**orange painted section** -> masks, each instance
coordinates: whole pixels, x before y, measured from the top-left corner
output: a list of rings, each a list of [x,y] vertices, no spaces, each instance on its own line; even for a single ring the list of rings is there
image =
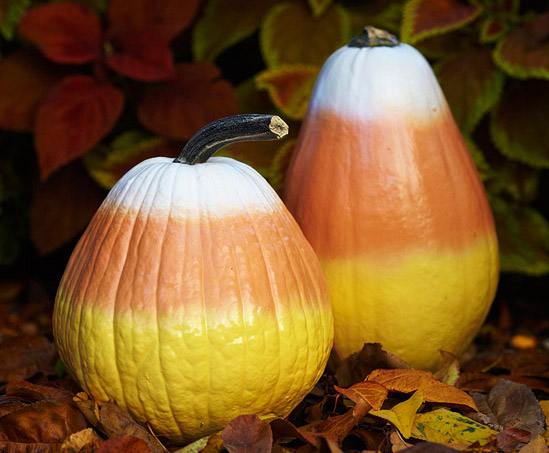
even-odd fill
[[[286,179],[286,203],[319,256],[325,258],[336,258],[378,254],[385,259],[397,258],[411,249],[452,249],[458,251],[482,237],[495,237],[494,223],[477,170],[449,110],[445,109],[429,121],[416,121],[412,118],[392,117],[369,121],[341,117],[331,112],[321,111],[309,112],[304,122]]]
[[[328,291],[316,256],[287,210],[281,205],[275,213],[250,212],[234,217],[217,218],[199,217],[188,219],[175,216],[166,211],[138,214],[137,210],[118,210],[103,206],[98,212],[74,252],[60,288],[60,294],[68,295],[73,309],[90,305],[107,313],[123,314],[138,311],[150,312],[161,319],[177,316],[200,320],[206,311],[210,323],[218,319],[220,323],[241,322],[242,310],[276,317],[276,311],[288,308],[307,311],[329,306]],[[296,300],[300,301],[300,306],[296,307]]]

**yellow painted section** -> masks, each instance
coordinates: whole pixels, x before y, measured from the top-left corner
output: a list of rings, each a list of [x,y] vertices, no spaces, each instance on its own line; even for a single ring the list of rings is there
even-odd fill
[[[330,290],[335,322],[334,347],[340,356],[345,357],[361,349],[364,342],[380,342],[384,348],[405,360],[414,368],[435,370],[441,362],[440,349],[459,355],[468,347],[485,319],[496,291],[499,267],[497,241],[494,234],[473,243],[460,252],[440,249],[430,250],[414,250],[384,258],[381,254],[372,257],[336,259],[320,259]]]
[[[229,317],[217,316],[187,319],[182,323],[175,314],[172,318],[156,319],[154,311],[119,314],[106,313],[95,304],[86,304],[82,310],[68,302],[63,294],[59,294],[54,315],[54,329],[61,358],[73,375],[94,398],[100,400],[114,400],[142,422],[148,421],[156,434],[181,442],[197,439],[221,429],[233,418],[241,414],[253,414],[284,417],[298,404],[320,378],[331,350],[333,335],[333,321],[329,305],[318,303],[320,308],[301,310],[301,301],[295,301],[295,310],[279,310],[275,316],[260,309],[240,322],[228,321]]]

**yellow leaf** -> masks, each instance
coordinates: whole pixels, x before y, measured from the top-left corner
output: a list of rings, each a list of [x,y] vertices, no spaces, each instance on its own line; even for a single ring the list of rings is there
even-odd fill
[[[268,67],[272,68],[284,65],[302,64],[315,65],[321,65],[336,50],[347,43],[350,37],[350,20],[348,14],[344,8],[338,5],[331,5],[320,17],[314,18],[306,4],[285,2],[273,7],[266,16],[260,32],[260,41],[263,57]]]
[[[315,66],[293,65],[265,71],[258,74],[255,79],[257,87],[267,90],[273,102],[284,114],[293,119],[301,119],[305,115],[309,99],[312,92],[319,68]]]
[[[455,355],[447,351],[439,350],[443,358],[443,362],[441,366],[435,375],[435,378],[445,384],[453,386],[457,381],[459,377],[459,373],[460,369],[459,362]]]
[[[457,413],[442,408],[434,411],[416,415],[411,433],[412,437],[423,440],[448,445],[452,445],[456,444],[465,445],[469,445],[477,441],[482,445],[486,443],[489,437],[498,433],[498,432]]]
[[[549,451],[546,440],[540,435],[539,435],[519,450],[522,453],[546,453]]]
[[[388,410],[382,410],[370,411],[370,414],[384,419],[392,423],[406,439],[411,436],[412,428],[416,414],[423,401],[423,396],[421,391],[416,391],[409,399],[396,405],[392,408]]]
[[[357,404],[362,403],[367,403],[375,410],[380,410],[388,394],[388,390],[383,386],[374,382],[360,382],[347,389],[344,389],[334,385],[335,390],[342,394]]]
[[[549,400],[542,400],[544,401],[539,401],[539,403],[545,415],[546,425],[546,429],[544,435],[545,439],[549,441]]]

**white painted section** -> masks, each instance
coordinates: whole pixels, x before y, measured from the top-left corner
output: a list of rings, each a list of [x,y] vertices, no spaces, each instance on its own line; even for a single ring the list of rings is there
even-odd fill
[[[217,217],[248,212],[270,212],[283,208],[282,201],[263,177],[248,165],[226,157],[212,157],[207,162],[193,165],[174,163],[172,158],[157,157],[146,160],[137,165],[122,177],[109,193],[101,208],[112,208],[138,210],[144,214],[169,210],[171,216],[192,217],[202,215]]]
[[[406,116],[411,115],[418,119],[429,119],[448,109],[446,101],[434,74],[428,62],[417,50],[406,44],[400,44],[394,47],[374,47],[370,48],[342,47],[330,56],[324,65],[317,79],[309,105],[309,113],[313,111],[326,110],[345,116],[367,120],[389,116]]]

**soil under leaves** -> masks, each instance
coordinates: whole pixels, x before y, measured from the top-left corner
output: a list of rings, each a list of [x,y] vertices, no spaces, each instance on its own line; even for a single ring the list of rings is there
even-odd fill
[[[255,415],[243,415],[235,419],[221,432],[187,446],[171,445],[156,437],[150,428],[137,423],[114,403],[99,403],[94,401],[66,376],[57,356],[51,333],[51,300],[37,284],[0,283],[0,452],[155,452],[212,453],[227,450],[232,453],[256,452],[305,453],[319,451],[406,452],[513,452],[536,453],[547,452],[549,405],[549,361],[547,320],[518,316],[500,303],[470,349],[459,362],[452,354],[443,353],[443,366],[436,374],[412,369],[401,359],[384,351],[380,344],[366,344],[362,350],[341,362],[332,357],[322,378],[312,391],[287,419],[262,420]]]

